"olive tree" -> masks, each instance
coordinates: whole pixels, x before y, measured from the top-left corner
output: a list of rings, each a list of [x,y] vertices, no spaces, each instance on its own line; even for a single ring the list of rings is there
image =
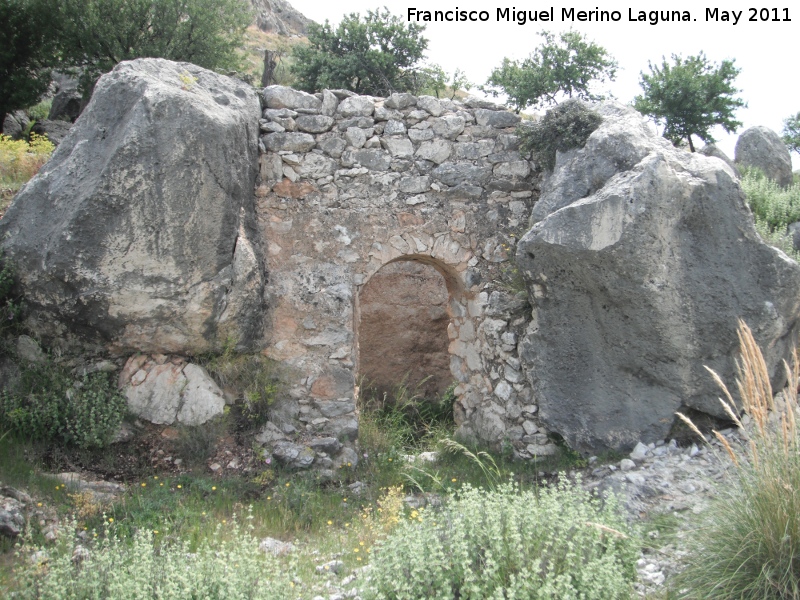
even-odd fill
[[[742,124],[734,118],[736,109],[746,106],[745,102],[736,96],[739,91],[733,84],[740,71],[734,64],[734,60],[724,60],[718,65],[709,62],[703,52],[696,56],[690,56],[685,59],[677,55],[672,55],[672,64],[663,57],[661,65],[649,64],[650,74],[640,73],[640,84],[644,93],[634,99],[634,107],[643,114],[652,117],[659,125],[664,127],[663,135],[676,145],[683,140],[687,141],[691,152],[695,151],[692,139],[693,134],[707,143],[715,142],[710,129],[719,124],[728,133],[734,132]]]

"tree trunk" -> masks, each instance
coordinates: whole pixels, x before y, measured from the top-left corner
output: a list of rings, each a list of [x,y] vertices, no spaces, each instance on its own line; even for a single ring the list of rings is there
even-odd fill
[[[264,69],[262,74],[261,85],[262,87],[266,87],[275,83],[274,73],[277,63],[275,56],[275,53],[269,50],[265,50],[264,57]]]
[[[694,153],[695,151],[691,137],[691,135],[688,135],[687,138],[690,150],[690,152]]]

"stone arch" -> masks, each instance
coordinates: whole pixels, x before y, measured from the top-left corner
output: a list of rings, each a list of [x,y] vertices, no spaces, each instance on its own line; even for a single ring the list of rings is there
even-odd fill
[[[443,305],[446,312],[446,324],[438,332],[434,331],[433,336],[439,333],[444,337],[440,348],[446,362],[446,369],[449,373],[446,384],[442,387],[440,373],[432,373],[439,378],[433,385],[426,388],[434,387],[439,394],[454,381],[463,381],[464,377],[461,372],[461,360],[453,355],[458,346],[453,342],[458,340],[460,328],[474,330],[474,325],[468,315],[467,301],[473,296],[466,287],[461,274],[456,267],[430,255],[417,253],[398,255],[372,270],[354,294],[354,323],[356,368],[357,378],[369,373],[375,361],[364,361],[362,353],[362,343],[369,341],[367,350],[372,351],[383,345],[363,336],[375,334],[364,328],[371,326],[369,322],[362,322],[362,295],[368,292],[371,284],[377,283],[375,277],[392,265],[403,263],[414,263],[427,267],[440,276],[446,297]],[[411,383],[415,384],[414,369],[409,369],[398,377],[400,381],[406,372],[412,374]],[[441,366],[440,361],[422,360],[426,363],[434,362],[437,366]],[[432,341],[431,332],[426,332],[428,341]],[[420,322],[425,322],[425,316],[420,316]],[[435,323],[429,323],[432,328],[436,328]],[[412,336],[414,327],[408,329]],[[423,308],[425,302],[421,302],[419,308]],[[394,363],[403,363],[403,361],[390,361]],[[392,365],[386,365],[390,371]]]

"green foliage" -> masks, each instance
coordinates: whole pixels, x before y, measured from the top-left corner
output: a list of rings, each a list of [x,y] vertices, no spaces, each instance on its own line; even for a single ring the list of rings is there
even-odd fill
[[[203,358],[200,362],[223,389],[232,393],[238,398],[236,408],[241,418],[239,425],[246,429],[254,429],[262,426],[268,421],[270,409],[283,389],[280,373],[276,364],[269,359],[259,354],[241,354],[235,351],[235,343],[229,340],[221,355]]]
[[[517,132],[520,138],[520,147],[525,152],[531,152],[533,160],[540,164],[548,170],[552,170],[555,165],[557,151],[564,152],[573,148],[582,147],[592,132],[596,130],[602,121],[602,117],[587,107],[579,100],[575,99],[564,102],[548,111],[542,119],[533,123],[525,122],[518,128]]]
[[[34,104],[46,90],[50,82],[50,68],[54,60],[53,56],[55,43],[53,28],[55,24],[51,6],[52,0],[4,0],[0,5],[0,57],[0,126],[8,113]]]
[[[740,91],[734,87],[734,81],[741,70],[734,67],[734,60],[725,60],[718,66],[709,62],[703,52],[685,59],[678,55],[672,55],[672,65],[663,57],[661,66],[648,63],[650,74],[640,73],[640,84],[644,93],[634,99],[634,107],[643,114],[651,117],[660,125],[664,126],[663,136],[676,145],[683,140],[688,142],[690,150],[694,153],[694,146],[691,138],[694,134],[707,143],[715,142],[710,129],[720,124],[727,133],[734,132],[742,124],[733,117],[737,109],[746,106],[745,102],[735,95]]]
[[[22,313],[23,306],[21,300],[13,295],[14,275],[10,261],[4,260],[2,249],[0,249],[0,337],[18,327]],[[0,136],[0,145],[3,141],[3,136]],[[2,389],[2,384],[0,384],[0,389]]]
[[[80,541],[76,531],[62,537],[56,549],[25,547],[21,550],[26,556],[38,551],[46,556],[46,568],[36,559],[27,561],[20,575],[24,586],[16,597],[20,599],[59,600],[66,598],[94,598],[174,600],[189,598],[219,599],[282,600],[293,596],[291,573],[272,556],[258,549],[258,541],[248,528],[242,528],[235,520],[226,527],[218,526],[213,541],[204,542],[194,553],[186,542],[163,541],[166,531],[138,530],[130,541],[121,539],[106,522],[104,534],[94,541]]]
[[[31,364],[23,370],[16,390],[4,390],[0,396],[0,424],[17,433],[34,439],[55,440],[82,448],[102,447],[108,443],[121,423],[126,407],[126,401],[106,373],[92,373],[75,382],[65,370],[55,366]]]
[[[52,97],[41,101],[32,106],[28,107],[25,111],[29,119],[36,121],[44,120],[48,118],[52,105]]]
[[[433,64],[421,68],[414,71],[414,81],[412,86],[412,90],[415,94],[422,95],[432,95],[437,98],[446,97],[453,99],[460,93],[470,90],[472,86],[463,71],[457,68],[451,76],[438,64]]]
[[[800,183],[795,183],[787,188],[783,188],[773,181],[768,179],[758,168],[750,168],[745,170],[742,176],[741,184],[748,203],[755,217],[756,229],[765,241],[779,248],[796,260],[800,259],[800,255],[793,247],[792,236],[787,233],[788,225],[800,220]]]
[[[442,395],[432,398],[424,397],[420,391],[427,382],[427,378],[418,383],[416,388],[412,389],[405,378],[389,393],[377,394],[370,387],[365,390],[360,411],[362,418],[365,413],[369,415],[368,420],[375,423],[380,431],[380,436],[386,439],[382,445],[387,449],[393,446],[405,450],[421,447],[452,430],[454,426],[453,406],[455,401],[454,392],[455,384],[451,385]]]
[[[612,497],[603,502],[582,489],[580,485],[563,482],[556,486],[522,493],[514,484],[502,484],[495,493],[466,487],[440,510],[423,512],[415,519],[403,520],[375,552],[370,580],[361,596],[372,599],[447,599],[524,598],[531,599],[578,598],[604,600],[630,598],[638,550],[636,542]]]
[[[496,96],[505,93],[518,112],[532,106],[555,104],[559,96],[574,97],[586,100],[595,100],[601,97],[591,93],[589,88],[594,81],[614,80],[617,64],[604,48],[588,40],[579,32],[571,30],[560,33],[557,41],[555,34],[545,31],[539,33],[545,40],[529,57],[520,62],[504,58],[501,66],[493,70],[488,79],[485,91]]]
[[[320,91],[324,88],[345,88],[360,94],[387,96],[394,92],[414,91],[418,64],[423,58],[429,41],[421,35],[425,27],[414,23],[406,23],[404,19],[385,10],[368,10],[365,18],[355,12],[345,16],[335,30],[327,20],[322,26],[311,22],[308,29],[309,46],[297,46],[292,50],[295,61],[291,68],[296,77],[296,84],[300,89],[310,92]]]
[[[244,31],[253,18],[248,7],[242,0],[58,0],[49,0],[58,16],[57,36],[60,43],[64,64],[84,69],[83,86],[88,89],[101,74],[109,71],[121,61],[144,57],[160,57],[175,61],[186,61],[209,69],[223,71],[237,69],[240,65],[238,50],[242,44]]]
[[[0,134],[0,185],[9,187],[16,190],[33,177],[48,160],[56,147],[45,137],[34,133],[30,133],[30,143],[23,140],[13,140],[7,136]]]
[[[784,120],[783,137],[783,141],[788,146],[789,150],[800,154],[800,111],[798,113]]]
[[[749,451],[736,450],[729,445],[725,447],[734,462],[730,479],[723,484],[713,504],[703,513],[698,529],[702,534],[691,537],[685,570],[676,582],[679,589],[688,589],[681,597],[693,599],[794,600],[800,598],[800,437],[796,422],[798,415],[797,393],[800,365],[796,351],[790,366],[786,365],[788,384],[778,400],[773,398],[769,374],[761,352],[747,326],[741,321],[739,333],[741,356],[737,362],[737,387],[745,413],[751,418],[752,427],[748,431]],[[735,412],[732,397],[722,381],[716,376],[728,402],[727,412],[741,429],[745,428]]]

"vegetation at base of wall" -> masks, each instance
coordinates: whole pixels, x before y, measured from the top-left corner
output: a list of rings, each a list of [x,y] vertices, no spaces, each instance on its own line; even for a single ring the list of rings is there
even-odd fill
[[[602,501],[582,489],[580,485],[563,482],[555,486],[523,492],[513,483],[502,484],[495,492],[464,487],[440,510],[413,511],[375,551],[370,578],[363,597],[373,599],[450,599],[515,598],[548,599],[554,598],[621,599],[631,597],[638,548],[637,539],[617,509],[613,497]]]
[[[14,274],[10,261],[4,259],[2,249],[0,249],[0,356],[4,351],[4,346],[3,339],[5,335],[19,328],[23,309],[23,304],[21,300],[13,294]],[[0,386],[1,391],[3,386]]]
[[[754,216],[757,230],[766,242],[779,248],[796,260],[800,259],[800,253],[794,250],[792,236],[788,234],[787,229],[789,225],[800,220],[800,183],[795,182],[787,188],[783,188],[773,181],[769,179],[758,168],[749,168],[742,171],[741,185]]]
[[[23,140],[13,140],[7,136],[0,134],[0,186],[16,191],[25,183],[32,178],[47,161],[56,147],[45,137],[32,132],[30,142]]]
[[[676,588],[685,590],[681,597],[699,600],[736,598],[742,600],[800,598],[800,463],[800,433],[795,420],[799,417],[797,395],[800,373],[800,362],[796,350],[790,365],[786,365],[788,384],[778,399],[773,399],[769,373],[760,350],[746,324],[739,322],[740,353],[736,386],[745,412],[754,424],[749,430],[750,445],[741,449],[732,448],[727,442],[723,443],[735,464],[731,480],[721,487],[720,495],[703,515],[699,528],[702,534],[691,537],[686,571],[680,575]],[[740,428],[744,429],[731,394],[720,378],[713,374],[724,394],[727,413]]]
[[[78,380],[61,367],[49,364],[29,364],[22,369],[20,379],[14,389],[6,389],[0,393],[0,427],[30,438],[40,440],[51,440],[86,449],[104,446],[109,443],[122,421],[127,405],[125,399],[107,373],[98,372],[89,374]]]
[[[456,384],[451,384],[443,394],[432,397],[426,397],[422,390],[429,378],[425,378],[412,388],[406,376],[400,383],[396,384],[390,392],[379,393],[368,385],[362,385],[362,391],[359,410],[361,415],[368,414],[364,432],[368,437],[367,444],[386,447],[393,446],[408,451],[428,445],[440,438],[449,435],[454,428],[453,406],[455,401],[454,391]]]
[[[575,148],[583,147],[591,133],[597,129],[602,121],[602,117],[597,113],[591,110],[581,100],[569,100],[547,111],[545,115],[539,121],[531,122],[524,122],[517,130],[520,140],[520,147],[523,152],[530,152],[534,161],[548,170],[552,170],[555,165],[557,151],[563,152]]]
[[[101,537],[84,539],[79,538],[80,531],[74,523],[61,538],[59,547],[42,551],[34,545],[25,545],[18,551],[28,558],[27,567],[18,574],[23,584],[14,597],[23,600],[59,600],[66,597],[77,598],[99,597],[174,600],[186,598],[272,600],[283,600],[292,596],[294,584],[291,580],[292,571],[270,554],[259,550],[258,542],[248,527],[242,527],[234,517],[227,526],[217,525],[216,533],[194,550],[184,541],[171,539],[169,530],[139,530],[127,541],[116,535],[114,525],[106,521]]]
[[[234,415],[240,428],[246,430],[256,429],[262,426],[268,421],[271,407],[283,391],[282,377],[277,364],[263,355],[240,353],[235,350],[235,341],[229,339],[220,355],[200,357],[199,364],[205,368],[223,390],[235,395]]]

